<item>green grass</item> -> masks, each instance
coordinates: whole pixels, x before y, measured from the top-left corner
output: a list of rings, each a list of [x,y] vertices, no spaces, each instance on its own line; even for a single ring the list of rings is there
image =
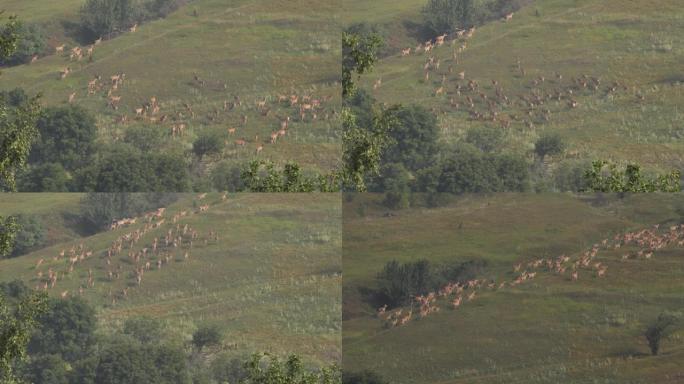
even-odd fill
[[[136,284],[133,261],[128,258],[128,249],[113,257],[111,266],[106,265],[106,250],[116,238],[144,226],[140,221],[133,226],[60,243],[18,258],[0,261],[0,282],[20,278],[32,287],[43,285],[36,272],[47,273],[49,268],[65,274],[49,292],[50,296],[58,296],[65,291],[70,295],[79,295],[79,286],[87,287],[88,271],[93,270],[94,287],[83,289],[83,297],[96,307],[101,324],[107,329],[120,326],[123,320],[132,316],[146,315],[166,321],[183,337],[188,337],[196,326],[206,322],[220,324],[224,334],[224,344],[220,349],[237,356],[256,351],[269,350],[278,354],[297,353],[316,364],[336,362],[341,358],[341,211],[338,195],[292,195],[247,194],[230,196],[224,203],[218,195],[210,195],[196,204],[196,196],[184,195],[167,209],[165,225],[145,233],[134,249],[150,248],[154,237],[162,237],[174,226],[172,216],[181,210],[194,211],[194,206],[209,203],[211,207],[208,212],[192,214],[178,220],[178,224],[196,230],[199,236],[190,250],[188,244],[179,249],[169,248],[171,261],[158,270],[156,264],[157,256],[149,256],[153,267],[146,272],[140,286]],[[77,264],[72,272],[68,272],[68,260],[52,260],[62,251],[82,243],[94,255]],[[48,195],[58,200],[68,200],[62,195],[41,194],[46,199],[38,200],[31,195],[17,194],[11,197],[19,204],[49,205]],[[107,269],[114,271],[121,266],[121,278],[110,280],[107,275]],[[210,240],[205,244],[209,231],[217,231],[220,235],[218,242]],[[37,270],[36,265],[41,258],[46,261]],[[12,209],[0,208],[3,215]],[[122,292],[127,286],[128,292],[125,298]],[[184,259],[184,252],[189,252],[189,259]]]
[[[657,171],[682,168],[684,148],[680,106],[684,100],[681,66],[684,54],[681,30],[684,25],[684,11],[674,0],[661,0],[645,3],[610,0],[552,0],[535,3],[522,9],[507,23],[496,21],[479,28],[456,64],[451,60],[453,48],[448,43],[434,51],[433,56],[441,61],[440,68],[431,72],[429,81],[425,82],[423,68],[427,55],[421,53],[401,58],[400,48],[417,46],[418,42],[407,25],[421,23],[420,7],[424,2],[385,2],[381,4],[346,0],[346,8],[364,10],[346,19],[347,23],[364,21],[363,14],[372,12],[383,17],[366,21],[379,24],[388,32],[391,55],[380,60],[374,71],[363,78],[361,84],[369,89],[377,79],[382,78],[382,86],[373,93],[382,103],[417,103],[437,112],[444,143],[453,143],[463,139],[468,128],[501,123],[470,120],[465,98],[469,94],[475,99],[475,110],[488,114],[487,107],[480,99],[480,91],[491,98],[496,95],[491,80],[497,80],[512,104],[498,109],[500,119],[512,120],[502,150],[529,155],[535,141],[543,132],[558,132],[568,144],[567,157],[584,159],[607,158],[618,161],[635,161]],[[568,107],[567,91],[572,84],[571,79],[586,75],[602,79],[599,91],[583,90],[573,96],[580,104],[575,110]],[[533,88],[544,94],[563,91],[567,98],[561,101],[548,100],[530,116],[518,96],[530,97]],[[456,94],[457,74],[465,70],[467,80],[475,80],[481,85],[479,92]],[[435,96],[435,90],[440,86],[442,74],[447,74],[446,95]],[[627,88],[607,95],[607,87],[617,80]],[[518,57],[527,73],[523,78],[515,66]],[[550,121],[544,121],[541,109],[550,110]],[[547,80],[535,86],[531,81],[543,75]],[[459,111],[450,106],[450,98],[461,104]],[[561,156],[551,163],[551,169],[566,156]],[[560,73],[564,78],[557,81],[555,73]],[[449,65],[453,65],[453,74],[448,73]],[[532,121],[531,127],[521,120]],[[517,120],[510,119],[511,114],[517,115]],[[644,101],[638,99],[637,94],[643,95]]]
[[[601,199],[566,195],[523,195],[465,196],[444,207],[433,209],[409,209],[396,212],[395,216],[385,217],[377,196],[358,195],[344,205],[343,366],[345,370],[373,369],[394,383],[625,383],[676,382],[683,372],[677,363],[684,355],[681,329],[665,342],[660,357],[650,357],[642,332],[661,310],[681,310],[684,269],[683,248],[675,246],[656,252],[652,260],[621,260],[621,255],[634,247],[599,252],[598,260],[609,267],[606,277],[601,279],[581,270],[579,282],[542,271],[535,279],[512,288],[482,291],[474,302],[466,302],[455,312],[442,299],[440,312],[396,328],[386,329],[362,294],[364,287],[374,287],[376,274],[386,262],[395,259],[403,262],[425,258],[434,263],[455,263],[478,258],[489,262],[481,277],[498,281],[513,279],[512,265],[521,261],[564,254],[575,256],[608,236],[660,224],[665,227],[681,222],[684,209],[681,196],[656,195]]]
[[[76,92],[75,102],[97,115],[100,142],[108,143],[121,138],[126,127],[115,121],[125,114],[129,119],[127,126],[141,125],[164,132],[168,137],[164,145],[170,147],[179,145],[187,149],[200,131],[219,130],[227,142],[224,153],[216,158],[205,160],[198,170],[200,176],[210,171],[213,164],[222,158],[242,162],[254,157],[257,145],[263,143],[264,149],[260,156],[280,162],[292,160],[312,169],[330,170],[338,163],[340,145],[337,135],[337,118],[332,114],[340,98],[337,84],[340,50],[334,3],[329,1],[247,1],[197,0],[162,19],[143,24],[136,33],[126,33],[95,47],[93,63],[86,59],[70,62],[67,54],[46,56],[33,64],[3,69],[2,89],[20,86],[33,93],[42,92],[45,105],[64,105],[72,92]],[[45,23],[53,46],[67,43],[67,49],[77,44],[64,29],[63,22],[77,21],[80,2],[67,1],[53,2],[41,0],[30,2],[12,2],[3,8],[29,22]],[[158,117],[165,114],[172,119],[179,111],[186,115],[178,121],[187,124],[185,137],[171,138],[171,122],[159,123],[135,119],[135,110],[153,96],[161,103]],[[293,93],[317,99],[329,98],[317,112],[317,120],[313,121],[310,113],[302,122],[297,108],[277,101],[277,96]],[[114,94],[122,97],[117,112],[108,106],[106,95],[110,76],[121,72],[126,74],[126,83]],[[287,133],[275,146],[270,144],[270,134],[280,128],[280,120],[287,116],[293,118]],[[98,75],[102,76],[104,85],[96,94],[88,96],[88,82]],[[244,104],[231,111],[223,111],[224,100],[231,101],[238,95]],[[263,117],[255,103],[265,98],[271,113]],[[68,65],[73,71],[64,81],[59,79],[59,72]],[[249,144],[237,150],[232,141],[243,137]],[[206,82],[204,87],[194,81],[194,73]],[[229,136],[228,127],[238,127],[235,136]],[[185,102],[193,108],[194,117],[183,107]],[[242,114],[248,117],[246,126],[240,124]],[[199,16],[192,15],[195,8]]]

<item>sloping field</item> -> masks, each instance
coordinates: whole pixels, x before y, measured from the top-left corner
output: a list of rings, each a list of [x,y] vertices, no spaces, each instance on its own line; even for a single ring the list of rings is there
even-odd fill
[[[643,333],[662,311],[680,311],[683,306],[684,246],[681,227],[684,204],[681,196],[579,197],[568,195],[500,195],[489,197],[463,197],[442,208],[402,210],[389,218],[377,205],[378,197],[358,195],[344,208],[344,249],[343,326],[344,370],[372,369],[394,383],[679,383],[683,376],[679,362],[684,355],[681,327],[663,343],[660,356],[651,356]],[[411,319],[403,325],[390,327],[378,316],[369,295],[377,286],[376,274],[391,260],[405,262],[426,259],[435,264],[455,265],[470,260],[485,260],[487,265],[476,279],[483,280],[478,287],[464,289],[462,303],[454,310],[451,302],[458,294],[432,302],[441,309],[420,317],[418,305],[414,305]],[[614,240],[616,236],[648,230],[662,237],[669,236],[673,225],[678,238],[649,255],[650,241],[646,246]],[[540,259],[554,259],[563,255],[569,256],[567,272],[560,273],[528,265]],[[595,243],[597,250],[588,267],[578,267],[578,280],[572,280],[570,264],[591,253]],[[525,271],[537,274],[513,284]],[[388,308],[388,314],[401,309],[404,316],[412,308]],[[522,264],[520,271],[514,271],[515,264]],[[606,267],[602,278],[597,272]],[[466,298],[475,291],[472,301]]]
[[[415,48],[426,40],[420,34],[422,0],[374,3],[345,0],[346,8],[352,10],[345,23],[366,22],[379,26],[388,35],[389,55],[380,60],[374,71],[363,78],[362,82],[368,90],[381,79],[381,83],[373,93],[381,102],[423,105],[437,114],[444,142],[451,143],[464,139],[466,130],[473,127],[494,126],[506,132],[502,151],[530,153],[535,140],[544,132],[557,132],[569,144],[566,153],[550,162],[550,169],[565,159],[606,159],[637,162],[652,170],[664,170],[683,167],[684,145],[680,106],[684,100],[683,48],[684,11],[677,1],[663,0],[648,2],[629,1],[563,0],[536,1],[516,12],[510,22],[495,21],[478,28],[470,39],[448,37],[446,43],[428,53],[416,53]],[[410,56],[401,56],[401,49],[412,47]],[[429,57],[435,58],[425,71]],[[365,18],[371,12],[377,16]]]
[[[0,84],[1,89],[21,87],[32,93],[42,92],[45,105],[64,105],[73,94],[73,101],[96,114],[102,144],[121,139],[127,127],[138,125],[162,131],[168,138],[163,145],[170,147],[182,146],[187,149],[200,131],[215,130],[225,136],[225,149],[219,157],[205,160],[200,172],[207,172],[219,158],[242,160],[254,158],[257,145],[265,146],[259,156],[281,162],[292,160],[313,169],[326,170],[337,164],[339,149],[335,105],[339,103],[338,79],[340,50],[335,3],[330,1],[243,1],[195,0],[165,18],[143,24],[134,32],[128,32],[95,46],[91,61],[86,53],[81,60],[69,60],[70,50],[79,43],[71,38],[82,2],[64,1],[10,2],[1,6],[27,22],[43,23],[51,38],[52,47],[66,44],[64,53],[48,55],[31,64],[5,69]],[[271,136],[289,116],[291,123],[272,145]],[[135,113],[155,96],[159,109]],[[114,88],[110,77],[125,73],[125,79]],[[70,73],[62,80],[59,73],[69,67]],[[245,145],[235,145],[235,140],[245,140]],[[290,96],[297,97],[296,103],[290,103]],[[112,97],[121,99],[112,103]]]
[[[341,329],[341,241],[339,197],[332,195],[309,195],[231,195],[224,201],[220,195],[209,195],[203,199],[185,194],[159,217],[139,217],[134,224],[84,238],[57,244],[24,256],[0,261],[0,282],[19,278],[32,287],[47,290],[51,296],[81,295],[97,308],[100,320],[105,326],[116,326],[127,317],[144,315],[166,320],[182,335],[189,335],[198,324],[211,323],[220,325],[224,333],[224,344],[220,349],[239,355],[267,349],[279,354],[297,353],[316,363],[331,363],[341,359],[340,333]],[[39,201],[32,196],[16,194],[9,197],[15,204],[26,204],[27,199],[35,205],[49,204],[47,199]],[[12,208],[2,207],[2,214],[10,212]]]

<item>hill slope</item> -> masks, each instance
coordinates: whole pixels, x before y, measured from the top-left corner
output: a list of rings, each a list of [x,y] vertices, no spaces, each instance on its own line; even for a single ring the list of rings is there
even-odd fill
[[[599,247],[590,268],[580,267],[578,281],[571,280],[570,269],[562,275],[547,271],[545,267],[529,267],[526,263],[542,258],[555,258],[564,254],[575,260],[606,237],[612,246],[614,235],[653,229],[653,225],[660,224],[659,234],[667,234],[671,225],[682,223],[682,196],[633,196],[623,200],[611,198],[580,198],[564,195],[500,195],[492,197],[463,197],[445,207],[433,209],[409,209],[388,217],[374,208],[378,198],[360,195],[344,207],[344,254],[345,277],[343,291],[343,367],[347,370],[373,369],[395,383],[585,383],[599,380],[606,383],[675,383],[681,381],[681,369],[676,365],[684,354],[681,329],[665,342],[660,356],[651,357],[642,333],[662,310],[681,311],[684,268],[684,247],[675,242],[658,250],[648,259],[637,251],[643,248],[631,243],[619,249]],[[434,264],[454,265],[473,259],[485,260],[488,264],[477,278],[487,281],[474,291],[466,288],[462,305],[454,310],[447,299],[438,298],[435,304],[442,309],[421,319],[418,305],[413,306],[413,318],[402,326],[386,328],[376,314],[368,292],[377,288],[376,275],[389,260],[414,261],[425,258]],[[537,275],[515,285],[509,284],[524,271],[514,272],[513,266],[518,263]],[[593,262],[607,267],[605,277],[598,277]],[[465,298],[472,292],[478,292],[471,302]],[[487,287],[490,281],[496,282],[494,288]]]
[[[420,35],[421,9],[426,1],[374,2],[371,7],[365,2],[346,0],[345,7],[351,10],[372,8],[377,16],[366,20],[364,12],[351,11],[346,23],[365,22],[377,25],[387,35],[388,54],[362,82],[369,90],[380,78],[383,82],[372,94],[382,102],[424,105],[438,115],[444,142],[451,143],[464,139],[466,130],[474,127],[493,126],[505,131],[506,139],[499,150],[529,154],[535,140],[543,133],[553,132],[561,135],[569,145],[566,154],[551,161],[551,170],[562,160],[607,158],[617,161],[635,161],[654,171],[684,167],[684,145],[679,106],[684,100],[684,75],[680,69],[684,60],[681,37],[683,12],[677,1],[661,0],[647,3],[632,1],[562,0],[536,1],[517,12],[509,22],[495,21],[479,27],[470,39],[447,38],[447,42],[428,54],[415,52],[415,47],[427,38]],[[426,81],[424,67],[429,57],[435,57]],[[410,56],[401,56],[401,49],[412,47]],[[469,81],[475,82],[475,90],[469,89]],[[460,80],[458,74],[463,71],[466,79]]]
[[[338,72],[340,50],[335,5],[329,1],[243,1],[195,0],[165,18],[143,24],[134,33],[128,32],[94,47],[92,59],[69,60],[69,50],[78,45],[64,26],[76,23],[81,2],[12,2],[2,7],[26,21],[45,24],[53,47],[66,43],[65,53],[46,56],[31,64],[5,69],[1,84],[2,90],[20,86],[31,92],[43,92],[46,105],[66,104],[73,93],[75,102],[96,114],[102,144],[121,139],[127,127],[138,125],[161,131],[168,139],[164,146],[182,145],[187,148],[200,131],[210,130],[220,131],[227,144],[220,158],[242,160],[254,158],[257,145],[265,145],[260,156],[278,161],[293,160],[311,168],[322,170],[331,169],[338,160],[339,144],[336,134],[335,104],[339,103]],[[270,134],[278,131],[286,117],[292,118],[286,134],[279,137],[276,144],[271,145]],[[141,116],[134,111],[150,101],[155,96],[159,107],[159,112],[148,111]],[[124,73],[126,79],[114,90],[109,77]],[[312,103],[313,99],[321,103],[300,114],[300,105]],[[121,97],[116,110],[110,104],[109,91],[113,97]],[[60,81],[60,72],[68,66],[72,72]],[[173,125],[184,126],[182,134],[173,135]],[[248,143],[243,148],[232,143],[242,138]],[[290,105],[289,98],[292,94],[298,96],[298,104]],[[98,76],[102,78],[89,87],[89,82]],[[206,172],[215,159],[199,171]],[[278,100],[278,95],[287,96],[288,101]],[[237,128],[232,135],[227,128]]]
[[[39,289],[46,287],[51,296],[81,295],[98,309],[98,317],[103,325],[115,327],[125,318],[142,315],[166,320],[186,336],[198,325],[206,322],[220,324],[225,336],[222,349],[238,355],[268,349],[276,353],[297,353],[316,363],[337,362],[341,356],[340,337],[341,256],[340,208],[334,195],[233,195],[224,202],[219,195],[210,195],[201,200],[185,194],[159,218],[139,217],[134,224],[81,239],[61,243],[18,258],[0,261],[0,282],[18,278]],[[10,197],[17,202],[31,201],[36,205],[46,205],[48,200],[38,201],[32,195],[17,194]],[[157,250],[152,250],[155,237],[158,243]],[[165,236],[173,237],[167,246]],[[205,206],[207,210],[200,212],[199,206]]]

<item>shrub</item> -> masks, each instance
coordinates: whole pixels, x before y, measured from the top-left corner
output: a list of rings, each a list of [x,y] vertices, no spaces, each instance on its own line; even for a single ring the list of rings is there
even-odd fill
[[[150,211],[160,207],[165,206],[176,200],[177,196],[173,193],[132,193],[120,192],[118,193],[89,193],[80,201],[80,214],[81,220],[95,231],[108,228],[112,221],[111,220],[137,216],[144,212]]]
[[[485,127],[472,128],[467,131],[465,141],[484,152],[493,152],[502,144],[504,135],[502,130],[492,126],[483,126]]]
[[[658,355],[660,348],[661,341],[669,335],[679,319],[677,315],[671,313],[663,312],[658,317],[654,323],[647,328],[644,334],[651,350],[652,355]]]
[[[32,215],[20,214],[16,216],[16,218],[19,229],[16,236],[11,257],[16,257],[27,253],[45,244],[47,231],[38,217]]]
[[[17,31],[18,35],[17,48],[12,55],[4,59],[0,59],[0,65],[6,65],[10,66],[28,63],[34,55],[42,55],[45,53],[47,46],[47,38],[42,28],[36,24],[21,24]]]
[[[241,167],[238,165],[230,163],[226,161],[222,161],[216,165],[216,166],[211,172],[211,176],[213,187],[217,190],[234,192],[241,191],[246,187],[241,177]]]
[[[201,132],[198,136],[193,143],[193,151],[200,160],[205,156],[210,155],[220,154],[224,147],[224,141],[218,132]]]
[[[476,20],[476,13],[475,0],[429,0],[423,10],[423,15],[425,22],[425,26],[435,34],[450,33],[460,29],[465,29],[474,25]]]
[[[535,146],[534,150],[538,157],[541,159],[548,155],[554,155],[559,154],[563,152],[565,148],[565,144],[562,139],[560,135],[556,134],[544,134],[535,142]]]
[[[193,345],[199,350],[207,346],[217,345],[221,343],[222,338],[221,331],[219,327],[215,325],[202,325],[193,333],[192,340]]]
[[[95,140],[97,136],[97,128],[94,117],[85,109],[76,105],[63,107],[49,107],[41,115],[37,122],[37,127],[41,137],[34,145],[30,154],[30,161],[34,163],[60,163],[68,170],[73,170],[89,162],[95,150]]]

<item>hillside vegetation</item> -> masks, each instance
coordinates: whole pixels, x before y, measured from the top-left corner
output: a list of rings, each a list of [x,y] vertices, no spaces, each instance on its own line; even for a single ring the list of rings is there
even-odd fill
[[[361,84],[381,103],[418,104],[437,116],[442,145],[448,146],[473,142],[467,137],[488,128],[500,131],[503,136],[491,151],[526,157],[533,174],[548,179],[561,178],[573,168],[586,169],[589,161],[598,159],[642,164],[649,172],[682,169],[684,163],[680,105],[684,99],[681,65],[684,57],[681,36],[683,10],[675,0],[660,0],[648,3],[636,2],[582,0],[556,0],[528,2],[508,20],[496,20],[477,25],[470,38],[449,32],[443,45],[437,45],[427,53],[422,49],[427,41],[435,42],[436,37],[426,32],[422,10],[427,1],[362,2],[346,0],[344,20],[347,26],[360,23],[382,35],[387,43],[373,72],[362,77]],[[566,145],[562,152],[537,159],[534,154],[535,142],[541,137],[554,134],[560,137]],[[409,48],[410,54],[401,54]]]
[[[6,91],[20,86],[30,94],[43,93],[42,104],[49,106],[79,105],[95,116],[98,130],[97,142],[102,150],[122,141],[144,151],[184,153],[185,162],[197,186],[220,162],[238,166],[256,157],[282,164],[288,161],[297,162],[308,171],[326,172],[337,165],[339,148],[335,106],[340,101],[337,84],[340,49],[335,5],[329,1],[235,1],[197,0],[190,2],[164,18],[148,21],[94,45],[92,41],[85,42],[79,33],[81,1],[42,1],[4,2],[2,8],[17,15],[23,23],[38,24],[48,37],[48,54],[31,63],[3,69],[0,87]],[[221,146],[209,156],[193,156],[193,143],[202,135],[216,137]],[[136,127],[148,131],[144,136],[131,136]],[[74,48],[80,48],[80,53],[71,58]],[[196,188],[206,189],[212,185],[203,185]]]
[[[644,333],[662,312],[681,312],[684,266],[681,223],[684,212],[681,196],[618,196],[515,195],[457,197],[437,208],[411,208],[387,214],[378,195],[354,195],[344,204],[344,255],[345,277],[343,291],[343,365],[345,372],[371,369],[393,383],[583,383],[600,381],[606,383],[676,383],[682,380],[678,362],[684,354],[681,326],[662,343],[660,355],[652,357]],[[378,290],[384,286],[380,276],[388,261],[404,263],[426,260],[434,268],[454,268],[478,264],[461,283],[476,279],[474,286],[429,300],[427,309],[417,301],[393,306]],[[659,240],[647,240],[641,245],[623,236],[630,233],[665,238],[678,235],[655,250]],[[567,255],[567,270],[560,272],[548,269],[544,261],[535,267],[536,260],[555,260]],[[589,257],[590,265],[577,267],[577,280],[572,277],[571,263]],[[413,315],[406,321],[393,326],[393,320],[406,317],[410,311]],[[453,302],[460,294],[462,298],[455,309]],[[390,304],[382,314],[377,311],[385,304]]]
[[[202,353],[210,357],[221,351],[239,357],[258,351],[270,351],[280,355],[296,353],[310,363],[327,364],[340,360],[341,258],[340,208],[333,195],[295,196],[256,194],[228,196],[225,200],[219,195],[198,196],[182,195],[159,216],[149,214],[119,228],[72,240],[65,240],[26,255],[0,261],[0,282],[20,279],[31,288],[47,291],[52,298],[80,296],[96,308],[100,326],[106,331],[120,328],[124,320],[134,317],[145,316],[166,322],[174,339],[185,340],[202,324],[213,324],[223,333],[223,343]],[[79,197],[67,198],[46,194],[43,200],[29,194],[8,195],[8,205],[0,207],[3,215],[15,212],[14,208],[31,204],[39,211],[48,212],[51,201],[60,200],[77,214]],[[49,231],[62,231],[57,222],[52,222]],[[159,246],[153,251],[154,238]],[[173,240],[167,245],[165,241],[167,236]]]

